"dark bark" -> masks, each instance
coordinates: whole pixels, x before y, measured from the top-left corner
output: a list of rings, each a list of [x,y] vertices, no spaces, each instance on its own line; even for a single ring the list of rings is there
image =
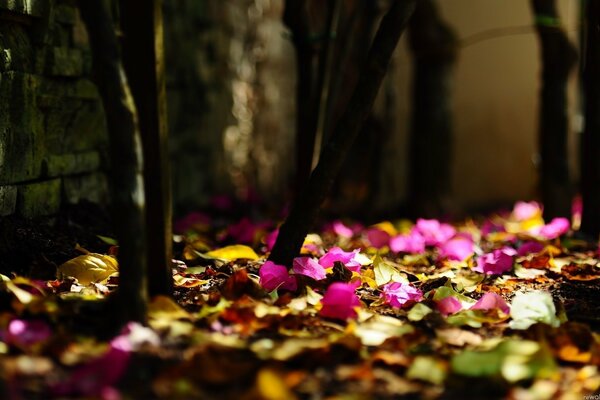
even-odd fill
[[[314,226],[320,208],[326,197],[350,147],[356,138],[371,109],[382,81],[385,75],[389,61],[414,8],[415,0],[395,0],[381,22],[372,44],[368,57],[354,92],[344,113],[337,124],[321,155],[319,162],[311,175],[306,187],[296,199],[290,213],[280,229],[279,235],[269,259],[278,264],[290,266],[293,259],[300,251],[303,241],[307,234]]]
[[[412,109],[409,145],[409,177],[408,204],[410,212],[414,217],[440,217],[446,211],[451,189],[452,125],[451,100],[451,80],[457,52],[457,39],[454,33],[441,18],[433,0],[420,0],[410,22],[408,31],[410,47],[413,55]]]
[[[580,230],[596,240],[600,234],[600,0],[588,0],[585,10],[584,33],[584,59],[582,75],[582,85],[583,89],[585,125],[582,137],[581,148],[581,187],[583,206],[582,221]]]
[[[148,288],[150,296],[161,294],[168,295],[172,293],[172,232],[171,228],[172,210],[168,145],[163,39],[161,1],[157,0],[120,1],[120,23],[123,34],[122,45],[124,66],[127,73],[138,114],[145,163],[144,170],[144,184],[146,195],[146,209],[148,277]]]
[[[109,174],[112,201],[111,206],[115,233],[120,246],[118,259],[120,268],[119,287],[116,294],[118,303],[117,311],[120,321],[143,321],[145,317],[147,298],[145,266],[146,249],[144,208],[145,202],[143,179],[143,168],[141,144],[136,111],[121,62],[112,20],[102,0],[83,0],[78,3],[82,18],[88,31],[93,57],[95,78],[103,102],[109,135],[111,168]]]
[[[545,218],[550,219],[556,217],[570,217],[571,208],[572,190],[568,166],[568,146],[567,142],[568,132],[567,101],[566,89],[569,75],[576,63],[577,57],[576,50],[559,24],[559,18],[554,0],[532,0],[531,5],[535,16],[536,26],[541,48],[542,80],[540,99],[538,145],[541,159],[540,178],[540,185]]]
[[[323,38],[319,38],[311,26],[309,7],[311,3],[307,0],[286,0],[283,18],[284,23],[288,26],[292,34],[292,40],[295,48],[296,56],[297,81],[296,86],[296,176],[295,189],[297,193],[304,186],[310,173],[316,133],[317,117],[314,111],[314,104],[318,104],[318,94],[316,88],[318,53],[318,42]]]

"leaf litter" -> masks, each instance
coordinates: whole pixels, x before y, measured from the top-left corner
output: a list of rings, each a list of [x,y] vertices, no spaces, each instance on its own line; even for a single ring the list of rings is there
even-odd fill
[[[566,219],[543,221],[539,204],[519,202],[510,213],[499,214],[478,222],[468,221],[453,225],[436,220],[386,221],[367,227],[335,220],[307,237],[301,255],[288,267],[265,261],[278,229],[271,224],[243,219],[215,231],[206,216],[196,213],[179,223],[179,249],[173,271],[175,289],[173,298],[160,296],[150,300],[147,327],[131,322],[116,335],[100,334],[111,313],[99,305],[118,284],[118,268],[113,249],[104,254],[88,252],[58,266],[55,280],[42,281],[20,276],[0,276],[0,368],[2,399],[32,398],[293,399],[502,398],[525,399],[584,398],[600,391],[600,301],[598,245],[578,240]],[[107,237],[105,243],[114,247],[115,242]]]

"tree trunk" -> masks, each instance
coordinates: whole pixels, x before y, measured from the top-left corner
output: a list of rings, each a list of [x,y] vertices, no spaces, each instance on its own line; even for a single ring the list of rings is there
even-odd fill
[[[145,163],[144,172],[144,184],[147,202],[146,208],[148,280],[148,289],[151,296],[160,294],[169,296],[172,292],[172,232],[171,228],[172,210],[168,140],[166,105],[165,76],[163,46],[162,13],[160,0],[120,1],[120,20],[123,33],[122,45],[124,66],[128,76],[139,119],[139,128],[141,133]]]
[[[317,45],[318,41],[310,25],[309,6],[309,0],[286,0],[283,18],[284,22],[291,31],[296,54],[297,81],[296,86],[296,176],[295,189],[297,194],[306,183],[307,178],[310,174],[316,133],[317,117],[314,112],[314,104],[318,104],[318,95],[316,87],[318,52]]]
[[[580,231],[596,240],[600,234],[600,30],[600,0],[587,0],[586,4],[584,26],[584,58],[582,80],[584,103],[584,115],[585,123],[581,145],[581,187],[583,206],[582,221]]]
[[[549,219],[556,217],[570,217],[571,207],[572,191],[568,167],[568,147],[567,143],[568,127],[566,86],[570,72],[574,68],[577,57],[576,50],[561,27],[554,0],[532,0],[531,4],[535,17],[536,27],[541,47],[542,75],[542,84],[540,100],[538,144],[540,150],[541,162],[540,176],[542,200],[544,207],[544,218]]]
[[[311,175],[306,187],[297,198],[287,218],[280,229],[279,235],[269,259],[278,264],[290,266],[294,257],[299,253],[305,237],[316,221],[319,210],[326,197],[348,151],[358,134],[371,109],[393,52],[414,8],[415,0],[395,0],[381,22],[372,44],[367,61],[346,110],[338,122],[331,137],[324,148],[317,166]]]
[[[95,76],[104,107],[109,135],[111,168],[109,173],[112,202],[111,206],[115,232],[120,246],[118,259],[120,267],[119,286],[117,293],[119,318],[121,322],[145,320],[147,298],[145,264],[146,260],[145,217],[144,210],[145,206],[142,153],[136,110],[121,62],[112,20],[105,7],[103,0],[80,0],[78,5],[88,32],[93,55]]]
[[[447,211],[451,187],[452,127],[451,96],[451,86],[452,72],[457,52],[457,37],[441,18],[433,0],[420,0],[409,25],[409,41],[413,56],[413,72],[412,93],[413,99],[409,145],[409,177],[408,204],[410,212],[414,217],[438,217]]]

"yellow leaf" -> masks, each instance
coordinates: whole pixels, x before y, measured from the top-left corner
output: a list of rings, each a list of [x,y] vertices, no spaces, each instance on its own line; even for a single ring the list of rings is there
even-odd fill
[[[80,284],[85,286],[91,283],[101,283],[105,281],[112,275],[118,272],[118,264],[116,259],[110,256],[94,253],[90,253],[73,258],[59,266],[57,275],[59,279],[69,276],[77,279]]]
[[[211,281],[207,280],[202,280],[192,277],[186,277],[179,274],[177,274],[173,276],[174,284],[175,286],[182,287],[190,288],[203,285],[208,283]]]
[[[296,398],[286,384],[282,376],[277,372],[271,369],[264,368],[258,372],[256,385],[258,393],[260,394],[260,398],[267,400],[287,400]]]
[[[159,295],[154,297],[148,307],[148,314],[151,319],[160,319],[175,320],[183,318],[191,318],[190,314],[182,308],[174,301],[170,298],[166,296]]]
[[[383,221],[372,226],[372,228],[376,228],[387,233],[391,236],[393,236],[397,234],[397,230],[396,229],[392,223],[388,221]]]
[[[209,252],[204,255],[208,257],[221,259],[231,261],[239,259],[243,259],[256,260],[259,258],[252,248],[244,245],[232,245],[217,249]]]

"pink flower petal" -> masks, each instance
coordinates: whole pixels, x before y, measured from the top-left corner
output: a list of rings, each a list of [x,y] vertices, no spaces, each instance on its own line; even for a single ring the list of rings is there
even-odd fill
[[[129,351],[122,349],[120,345],[121,341],[117,340],[113,346],[112,342],[109,350],[103,355],[75,369],[71,375],[63,382],[58,382],[50,388],[54,394],[60,396],[72,396],[99,397],[112,388],[124,374],[129,363],[131,355]]]
[[[441,223],[437,220],[433,219],[430,220],[426,219],[418,219],[414,228],[424,239],[426,245],[431,246],[440,244],[447,241],[456,234],[456,230],[450,225],[445,223]]]
[[[405,234],[397,235],[391,238],[389,244],[392,251],[397,253],[401,252],[412,253],[423,253],[425,250],[425,240],[417,231],[413,230],[410,234]]]
[[[254,240],[257,227],[253,224],[249,218],[245,217],[240,220],[237,224],[230,225],[227,230],[228,236],[233,239],[236,243],[251,244]]]
[[[52,334],[50,327],[44,322],[40,320],[31,320],[13,319],[8,326],[5,339],[7,343],[18,347],[22,349],[26,349],[32,346],[47,340]]]
[[[372,247],[380,249],[388,245],[390,239],[390,235],[386,232],[378,228],[371,228],[367,230],[367,238]]]
[[[277,239],[279,232],[279,228],[276,229],[265,236],[264,240],[268,251],[271,251]]]
[[[382,295],[386,302],[387,303],[394,307],[400,308],[410,302],[417,302],[423,299],[423,293],[418,289],[407,283],[397,282],[393,282],[384,285],[382,288]]]
[[[462,305],[459,300],[451,296],[449,296],[444,298],[437,302],[437,308],[440,313],[444,315],[450,315],[462,310]]]
[[[355,257],[355,252],[344,252],[341,248],[337,247],[333,247],[319,259],[319,264],[326,268],[332,267],[336,261],[342,262],[344,264],[348,263]]]
[[[259,271],[260,280],[259,281],[260,285],[266,290],[270,292],[277,289],[283,289],[293,291],[297,290],[297,284],[296,277],[290,276],[288,271],[285,266],[275,264],[271,261],[266,261],[261,267]]]
[[[211,222],[211,218],[207,214],[199,212],[193,212],[176,221],[173,226],[173,231],[178,234],[182,234],[192,229],[196,226],[201,225],[208,226]]]
[[[483,236],[487,236],[492,233],[499,232],[504,232],[505,230],[503,225],[501,224],[488,219],[483,224],[481,228],[481,233]]]
[[[544,249],[544,245],[536,241],[527,241],[522,244],[518,249],[517,254],[519,256],[525,256],[532,253],[538,253]]]
[[[534,201],[528,202],[519,201],[515,205],[512,212],[512,216],[515,220],[520,221],[524,221],[541,215],[542,211],[540,204]]]
[[[339,236],[343,237],[350,238],[353,236],[353,230],[345,225],[341,222],[341,221],[337,220],[333,222],[332,227],[333,231]]]
[[[360,262],[356,260],[357,255],[359,251],[355,250],[351,252],[344,252],[341,248],[337,247],[333,247],[324,255],[319,259],[319,264],[326,268],[330,268],[333,267],[335,262],[340,262],[344,264],[346,268],[352,271],[360,272],[361,266]]]
[[[550,223],[543,226],[540,231],[539,235],[547,239],[554,239],[568,232],[570,228],[570,223],[568,219],[560,217],[561,218],[554,218]]]
[[[472,270],[491,275],[498,275],[511,270],[514,262],[513,258],[516,254],[515,250],[509,247],[503,247],[505,248],[493,250],[493,252],[485,254],[477,258],[477,266]]]
[[[293,260],[293,271],[297,274],[304,275],[312,278],[316,280],[320,280],[325,279],[326,275],[325,268],[317,262],[317,261],[310,257],[298,257]]]
[[[326,292],[321,300],[322,308],[319,312],[321,316],[337,319],[344,320],[351,318],[356,318],[357,314],[355,308],[360,306],[361,304],[359,299],[355,292],[357,285],[352,283],[348,283],[335,282],[329,286]]]
[[[500,309],[503,313],[508,314],[511,312],[509,307],[502,297],[497,294],[492,292],[488,292],[483,295],[470,309],[474,310],[479,309],[483,310],[496,309]]]
[[[474,252],[474,244],[471,238],[467,236],[462,235],[458,235],[453,238],[445,242],[439,246],[440,257],[452,260],[462,261],[466,259],[471,256]]]

